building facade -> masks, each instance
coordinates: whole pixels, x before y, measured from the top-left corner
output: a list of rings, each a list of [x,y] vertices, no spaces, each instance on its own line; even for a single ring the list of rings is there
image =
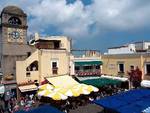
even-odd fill
[[[69,70],[70,52],[70,39],[66,37],[62,36],[41,37],[40,36],[36,34],[35,37],[36,40],[35,41],[36,51],[30,55],[31,56],[22,61],[17,61],[16,65],[17,83],[20,84],[26,82],[35,81],[35,80],[39,82],[39,83],[43,81],[45,77],[56,76],[62,75],[65,74],[69,74]]]
[[[103,73],[105,74],[118,76],[116,75],[124,76],[128,76],[127,71],[130,71],[130,66],[134,66],[135,69],[137,65],[138,66],[142,72],[142,78],[145,79],[150,79],[150,53],[135,53],[133,54],[120,54],[106,55],[102,55],[103,67]]]
[[[102,65],[101,54],[99,52],[91,50],[92,51],[85,51],[87,52],[83,55],[79,56],[78,57],[74,55],[70,56],[70,73],[71,75],[82,76],[93,76],[97,75],[95,76],[101,75],[102,71]]]

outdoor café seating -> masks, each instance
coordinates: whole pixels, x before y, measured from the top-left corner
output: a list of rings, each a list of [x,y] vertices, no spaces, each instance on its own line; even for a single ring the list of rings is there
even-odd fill
[[[68,107],[70,109],[74,109],[81,105],[83,105],[87,103],[89,103],[89,95],[93,92],[98,92],[99,90],[99,89],[91,85],[83,84],[80,83],[75,80],[70,76],[66,75],[62,75],[64,76],[60,76],[54,77],[46,78],[49,83],[47,84],[42,85],[38,87],[37,95],[39,98],[41,102],[49,103],[53,106],[54,106],[63,111],[68,111]]]

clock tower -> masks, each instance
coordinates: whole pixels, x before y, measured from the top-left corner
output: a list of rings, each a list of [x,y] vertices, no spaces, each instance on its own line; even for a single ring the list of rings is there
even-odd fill
[[[0,22],[0,70],[3,74],[3,76],[8,75],[13,75],[15,79],[16,65],[16,61],[20,61],[25,59],[26,58],[28,53],[32,51],[32,50],[28,44],[27,46],[27,39],[26,41],[27,33],[27,27],[28,29],[27,22],[27,16],[22,9],[19,8],[15,6],[6,6],[2,11],[0,17],[1,21]]]

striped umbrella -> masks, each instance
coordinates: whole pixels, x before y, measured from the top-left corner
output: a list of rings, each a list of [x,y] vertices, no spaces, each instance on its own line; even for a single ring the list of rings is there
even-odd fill
[[[66,88],[55,88],[54,91],[59,92],[67,96],[72,97],[72,96],[75,97],[79,96],[81,94],[76,90],[78,89]]]
[[[77,89],[71,88],[67,90],[64,94],[71,97],[77,97],[81,94]]]
[[[53,99],[54,100],[66,100],[68,97],[57,91],[55,91],[51,93],[46,96],[49,97]]]
[[[53,92],[52,90],[39,90],[37,93],[38,96],[46,96]]]
[[[79,88],[77,87],[81,88],[80,87],[84,89],[89,91],[90,92],[98,92],[99,90],[99,89],[91,85],[81,84],[79,84],[73,87]]]
[[[49,84],[45,84],[38,87],[39,90],[51,90],[55,88],[51,85]]]

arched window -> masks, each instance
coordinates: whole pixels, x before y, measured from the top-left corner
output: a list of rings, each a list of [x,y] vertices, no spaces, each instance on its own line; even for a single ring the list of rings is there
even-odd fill
[[[8,21],[9,24],[14,25],[21,25],[22,24],[20,19],[17,17],[10,17]]]
[[[38,61],[35,61],[31,63],[26,69],[26,71],[37,71],[38,69]]]

